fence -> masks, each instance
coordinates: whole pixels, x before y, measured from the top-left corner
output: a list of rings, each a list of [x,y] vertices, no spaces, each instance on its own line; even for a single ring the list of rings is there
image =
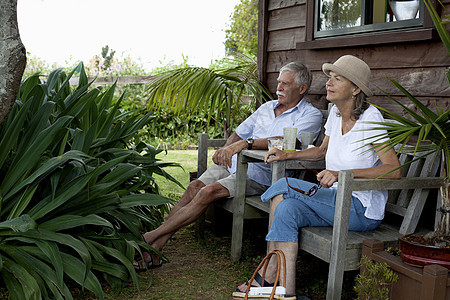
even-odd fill
[[[148,84],[155,80],[156,76],[113,76],[109,77],[89,77],[88,80],[89,82],[95,79],[95,85],[110,85],[117,81],[118,86],[119,85],[132,84]],[[70,84],[73,85],[77,85],[79,81],[79,77],[74,77],[70,79]]]

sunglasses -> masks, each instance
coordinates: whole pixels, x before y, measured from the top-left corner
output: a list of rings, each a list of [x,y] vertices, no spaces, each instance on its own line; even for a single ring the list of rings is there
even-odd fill
[[[316,194],[319,189],[323,187],[322,186],[320,183],[317,185],[315,185],[308,190],[309,191],[304,191],[300,189],[290,186],[289,182],[287,177],[285,177],[288,187],[289,187],[298,192],[308,196],[310,197]],[[298,163],[305,169],[309,171],[314,172],[317,176],[318,172],[316,170],[310,169],[306,167],[300,162]]]

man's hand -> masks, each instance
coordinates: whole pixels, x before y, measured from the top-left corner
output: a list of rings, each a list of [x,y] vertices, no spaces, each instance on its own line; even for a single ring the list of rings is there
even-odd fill
[[[241,138],[240,138],[234,131],[227,140],[226,144],[215,152],[212,158],[213,162],[218,165],[221,165],[225,167],[232,167],[232,156],[239,152],[243,149],[247,148],[247,142]]]
[[[213,162],[216,164],[221,165],[225,167],[231,167],[232,165],[232,156],[237,152],[234,152],[233,148],[231,145],[219,149],[216,151],[212,157]]]

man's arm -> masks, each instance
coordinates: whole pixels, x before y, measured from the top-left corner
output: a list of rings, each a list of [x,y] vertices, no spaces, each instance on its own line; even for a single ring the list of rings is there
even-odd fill
[[[212,159],[215,164],[222,165],[226,167],[231,167],[232,156],[237,153],[243,150],[248,148],[248,144],[246,140],[244,140],[240,137],[234,132],[227,140],[226,144],[221,148],[216,151],[213,156]],[[254,139],[252,149],[267,149],[268,145],[268,141],[267,137],[262,139]]]
[[[225,144],[222,148],[226,147],[232,144],[243,140],[240,136],[235,133],[237,132],[233,132],[229,138],[227,140]]]

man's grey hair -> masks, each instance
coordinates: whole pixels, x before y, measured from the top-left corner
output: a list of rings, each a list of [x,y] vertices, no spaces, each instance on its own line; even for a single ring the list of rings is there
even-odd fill
[[[312,74],[308,67],[303,64],[299,62],[291,62],[284,66],[280,69],[280,74],[284,71],[292,72],[296,73],[295,79],[295,83],[300,87],[302,84],[306,84],[307,88],[305,94],[307,94],[312,82]]]

